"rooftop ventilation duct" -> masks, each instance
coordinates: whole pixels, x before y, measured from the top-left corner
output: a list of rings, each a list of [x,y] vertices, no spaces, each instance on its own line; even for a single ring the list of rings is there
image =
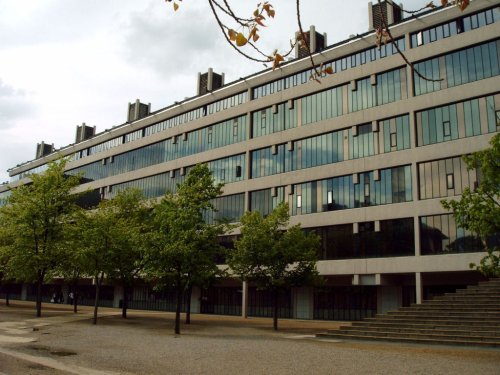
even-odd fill
[[[403,17],[402,16],[403,11],[402,4],[397,5],[391,1],[382,1],[379,6],[378,2],[374,4],[371,2],[368,3],[369,19],[369,30],[374,30],[378,29],[382,27],[382,15],[383,15],[388,26],[389,25],[401,21]]]
[[[54,144],[45,144],[45,142],[43,140],[42,142],[37,144],[36,153],[35,159],[36,158],[37,159],[41,158],[50,154],[54,151]]]
[[[214,73],[212,68],[209,68],[207,73],[198,73],[198,86],[197,95],[203,95],[212,91],[216,90],[220,88],[224,85],[224,73],[220,74]]]
[[[321,51],[325,49],[327,42],[327,37],[326,33],[322,34],[315,31],[315,26],[311,25],[309,31],[304,32],[305,42],[302,42],[302,37],[298,31],[296,34],[296,38],[299,42],[295,46],[295,58],[301,58],[309,56],[309,53],[313,54]]]
[[[149,103],[147,104],[141,103],[138,98],[135,103],[128,103],[128,113],[127,122],[132,122],[148,116],[151,112],[151,104]]]
[[[78,143],[91,138],[95,135],[96,131],[96,127],[94,126],[88,126],[84,123],[81,124],[83,125],[77,125],[76,129],[75,142],[76,143]]]

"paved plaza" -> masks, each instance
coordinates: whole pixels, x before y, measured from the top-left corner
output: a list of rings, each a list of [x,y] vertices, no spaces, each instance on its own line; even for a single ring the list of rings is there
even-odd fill
[[[205,374],[385,374],[500,374],[500,349],[455,348],[439,346],[433,347],[404,344],[399,345],[369,342],[352,342],[316,339],[313,334],[346,323],[318,321],[280,320],[280,331],[273,331],[271,319],[192,315],[192,325],[182,325],[180,337],[173,334],[173,313],[130,310],[128,319],[122,319],[119,310],[102,308],[97,326],[91,324],[92,308],[83,307],[74,315],[68,305],[43,304],[42,318],[34,318],[34,303],[15,301],[7,308],[3,300],[0,304],[0,375],[35,374]]]

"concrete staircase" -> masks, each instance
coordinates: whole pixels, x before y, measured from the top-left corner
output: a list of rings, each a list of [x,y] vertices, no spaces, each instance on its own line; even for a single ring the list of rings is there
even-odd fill
[[[400,342],[428,344],[500,347],[500,279],[493,279],[489,281],[481,282],[476,286],[470,286],[465,289],[460,289],[453,293],[449,293],[424,302],[420,305],[414,304],[386,314],[378,314],[373,318],[368,318],[358,322],[353,322],[351,326],[342,326],[338,329],[319,334],[315,337],[351,340],[366,340]]]

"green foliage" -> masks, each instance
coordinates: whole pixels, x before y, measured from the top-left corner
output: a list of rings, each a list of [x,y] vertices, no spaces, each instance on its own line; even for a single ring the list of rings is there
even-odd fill
[[[227,227],[223,224],[210,225],[206,223],[203,217],[203,213],[214,209],[211,200],[222,194],[222,184],[216,184],[207,165],[197,165],[190,172],[183,183],[178,185],[177,194],[167,193],[158,205],[153,209],[152,218],[152,229],[148,239],[149,248],[147,273],[161,286],[173,286],[177,292],[176,333],[180,333],[178,319],[182,297],[186,289],[194,284],[203,284],[206,280],[214,278],[221,273],[214,261],[216,256],[223,250],[217,241],[218,235],[224,233]]]
[[[448,209],[453,211],[457,224],[462,227],[478,234],[483,237],[500,232],[500,134],[496,134],[492,139],[490,143],[492,147],[486,150],[475,153],[464,158],[469,169],[479,168],[480,172],[480,182],[477,189],[473,190],[466,188],[459,200],[442,201],[443,206]]]
[[[82,211],[75,219],[72,229],[73,234],[74,254],[68,261],[70,269],[78,269],[84,274],[90,275],[94,278],[96,286],[96,296],[104,275],[111,280],[115,280],[125,287],[130,285],[144,267],[144,250],[142,236],[146,230],[149,209],[140,190],[134,189],[128,189],[119,192],[113,199],[102,201],[95,210]]]
[[[63,159],[49,164],[48,168],[44,173],[31,175],[31,183],[14,188],[8,200],[8,204],[0,209],[0,221],[2,225],[1,236],[8,239],[9,268],[10,274],[18,279],[29,282],[37,280],[40,276],[44,279],[49,276],[62,257],[64,249],[65,228],[71,216],[78,208],[75,204],[77,196],[71,192],[79,183],[79,176],[64,176],[64,169],[67,161]]]
[[[3,258],[9,261],[3,266],[9,276],[23,281],[37,283],[37,316],[41,316],[41,291],[42,285],[46,279],[52,277],[55,270],[63,258],[67,247],[64,246],[66,233],[65,229],[70,221],[72,214],[79,209],[75,203],[78,196],[71,191],[80,183],[80,176],[65,176],[64,171],[67,161],[61,158],[60,160],[49,163],[48,168],[44,173],[30,175],[31,182],[13,189],[6,205],[0,208],[0,222],[2,227],[0,233]]]
[[[303,285],[313,280],[317,275],[316,265],[317,257],[316,253],[321,239],[313,232],[305,233],[298,224],[287,229],[289,217],[287,204],[282,203],[270,214],[265,218],[258,212],[246,212],[241,219],[241,237],[236,243],[236,250],[230,254],[229,264],[234,273],[238,275],[244,280],[256,283],[259,287],[270,290],[286,287]]]
[[[470,263],[470,267],[480,272],[487,277],[496,278],[500,277],[500,250],[497,248],[493,249],[487,249],[488,254],[482,258],[479,265],[477,265],[474,263]]]
[[[143,236],[148,231],[148,225],[150,206],[146,201],[141,191],[137,189],[127,189],[118,193],[115,197],[106,204],[106,208],[112,211],[114,241],[120,246],[112,246],[109,250],[109,262],[111,266],[107,271],[107,275],[110,279],[119,281],[123,286],[130,285],[143,269],[145,262],[145,250]]]
[[[479,186],[474,190],[466,188],[459,200],[445,200],[441,201],[443,207],[453,212],[456,221],[459,226],[479,235],[485,245],[487,236],[497,235],[500,234],[500,134],[497,134],[490,140],[491,148],[463,157],[467,164],[468,169],[478,168],[480,172]],[[481,262],[480,266],[472,265],[477,269],[492,274],[491,267],[498,267],[498,259],[495,263],[494,252],[488,254]]]
[[[288,204],[282,203],[268,216],[264,217],[257,211],[245,213],[241,220],[241,237],[236,243],[236,249],[230,255],[228,263],[233,272],[243,280],[255,283],[259,288],[269,290],[273,296],[273,321],[274,329],[278,330],[278,290],[296,286],[301,286],[313,283],[319,279],[316,267],[317,256],[316,252],[319,247],[320,241],[319,236],[313,232],[305,233],[298,224],[286,229],[289,219]]]

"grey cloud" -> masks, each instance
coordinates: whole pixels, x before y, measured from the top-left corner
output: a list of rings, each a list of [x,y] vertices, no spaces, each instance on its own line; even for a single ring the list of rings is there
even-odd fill
[[[199,9],[185,7],[182,13],[175,14],[174,18],[169,20],[165,17],[145,11],[133,14],[126,26],[125,41],[126,53],[130,62],[145,68],[152,69],[161,76],[166,77],[175,74],[195,74],[199,65],[203,64],[206,68],[210,66],[208,56],[214,54],[219,36],[216,24],[211,14]]]
[[[7,129],[11,127],[14,120],[34,112],[34,105],[30,100],[26,92],[22,90],[18,90],[9,85],[3,83],[0,78],[0,129]]]

